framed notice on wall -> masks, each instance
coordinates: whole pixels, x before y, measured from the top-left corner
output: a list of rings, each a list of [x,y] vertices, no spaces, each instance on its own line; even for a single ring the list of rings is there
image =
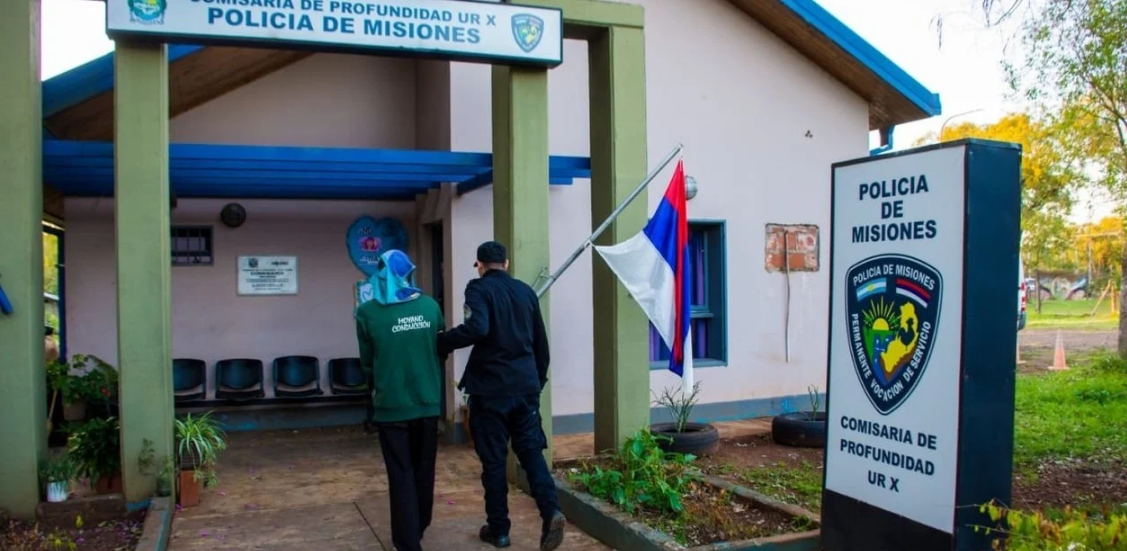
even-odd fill
[[[296,256],[239,256],[237,264],[238,268],[238,295],[296,295],[298,291],[298,265]]]

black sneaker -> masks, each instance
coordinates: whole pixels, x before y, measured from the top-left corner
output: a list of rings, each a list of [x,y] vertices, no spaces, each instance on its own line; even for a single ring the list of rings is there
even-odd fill
[[[566,518],[560,511],[556,511],[543,525],[540,543],[540,551],[552,551],[558,548],[562,542],[564,529],[566,525]]]
[[[508,535],[496,535],[493,533],[488,525],[483,525],[479,533],[479,537],[482,541],[490,544],[498,548],[505,548],[510,546],[511,542]]]

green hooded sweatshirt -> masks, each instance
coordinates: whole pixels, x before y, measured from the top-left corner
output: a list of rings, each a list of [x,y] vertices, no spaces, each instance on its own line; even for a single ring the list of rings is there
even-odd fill
[[[375,298],[361,305],[355,313],[361,364],[372,383],[373,420],[377,422],[392,422],[441,416],[442,378],[442,365],[437,355],[436,336],[446,326],[438,303],[412,286],[410,280],[414,267],[405,253],[393,250],[382,254],[378,272],[373,279],[376,287]]]

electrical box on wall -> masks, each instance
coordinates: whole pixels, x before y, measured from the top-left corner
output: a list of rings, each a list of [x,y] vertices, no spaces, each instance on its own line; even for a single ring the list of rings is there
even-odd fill
[[[810,224],[766,224],[765,267],[768,272],[815,272],[819,270],[819,250],[820,246],[818,226]]]

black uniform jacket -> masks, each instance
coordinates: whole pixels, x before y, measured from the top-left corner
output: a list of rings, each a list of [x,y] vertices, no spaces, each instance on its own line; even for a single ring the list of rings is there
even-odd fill
[[[501,270],[490,270],[482,277],[468,283],[465,292],[465,319],[462,325],[439,334],[438,339],[439,354],[445,355],[456,349],[474,346],[459,386],[472,396],[515,396],[539,394],[546,383],[549,364],[549,344],[539,303],[534,290],[530,286]]]

